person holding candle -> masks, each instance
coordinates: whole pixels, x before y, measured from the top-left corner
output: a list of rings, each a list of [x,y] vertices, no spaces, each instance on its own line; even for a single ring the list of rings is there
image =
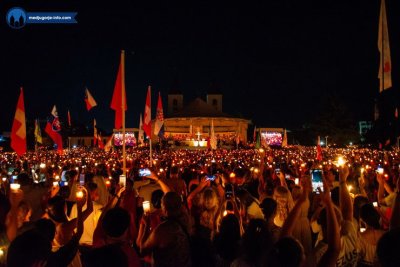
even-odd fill
[[[74,234],[74,231],[76,227],[78,218],[68,220],[66,213],[66,203],[64,199],[60,196],[56,196],[50,199],[49,199],[47,207],[45,216],[44,217],[52,220],[56,226],[56,232],[55,236],[53,240],[53,251],[56,251],[62,247],[71,240]],[[83,205],[86,201],[87,208],[82,214],[82,221],[85,221],[89,215],[93,212],[93,205],[92,201],[88,195],[87,197],[87,192],[85,188],[81,187],[80,191],[77,192],[76,199],[78,205]],[[81,266],[79,254],[76,255],[70,266]]]

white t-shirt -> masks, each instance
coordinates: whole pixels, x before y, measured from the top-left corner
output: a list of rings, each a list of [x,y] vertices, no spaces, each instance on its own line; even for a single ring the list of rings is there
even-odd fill
[[[336,264],[337,267],[349,267],[353,266],[356,267],[359,259],[360,250],[358,237],[356,229],[351,221],[344,221],[342,225],[341,242],[341,250],[337,259]],[[314,250],[315,262],[318,263],[328,248],[327,244],[323,242],[319,242],[319,243]]]
[[[93,204],[93,211],[87,218],[84,222],[84,228],[82,236],[80,239],[79,244],[83,245],[92,246],[93,242],[93,235],[95,230],[102,211],[103,205],[100,204],[94,201]],[[78,205],[74,204],[71,210],[71,212],[69,218],[70,220],[76,218],[77,216],[77,206]],[[82,209],[83,211],[86,210],[86,205],[88,204],[85,204]]]

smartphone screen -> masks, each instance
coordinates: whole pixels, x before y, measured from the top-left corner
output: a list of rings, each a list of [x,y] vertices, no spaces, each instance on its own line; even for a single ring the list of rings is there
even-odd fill
[[[85,183],[85,174],[80,174],[79,179],[79,184],[83,186]]]
[[[144,176],[148,176],[152,173],[151,172],[148,168],[143,168],[145,169],[139,169],[139,176],[143,177]]]
[[[62,171],[61,178],[62,181],[66,181],[66,175],[65,177],[66,171],[64,171],[66,170]]]
[[[225,197],[228,199],[232,197],[233,195],[233,188],[232,184],[226,184],[225,187]]]
[[[213,181],[215,180],[216,176],[214,175],[206,175],[206,180]]]
[[[120,175],[119,178],[119,182],[121,186],[125,187],[126,185],[126,176],[124,175]]]
[[[311,169],[311,174],[312,184],[313,192],[319,193],[318,189],[319,187],[322,192],[323,190],[322,174],[322,170],[318,169],[313,169],[312,171]]]

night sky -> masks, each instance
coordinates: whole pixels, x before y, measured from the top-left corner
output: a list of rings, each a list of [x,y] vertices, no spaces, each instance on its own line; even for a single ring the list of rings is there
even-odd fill
[[[3,1],[0,10],[0,34],[1,38],[0,81],[1,98],[0,111],[0,131],[10,131],[20,86],[24,86],[26,115],[28,120],[37,118],[46,119],[53,105],[57,106],[61,120],[66,120],[67,108],[71,111],[72,120],[87,124],[95,117],[98,126],[110,131],[113,125],[114,115],[110,105],[119,62],[120,50],[126,49],[127,127],[138,127],[139,113],[143,112],[147,85],[152,85],[153,118],[159,90],[162,94],[165,113],[167,94],[171,87],[177,83],[186,103],[198,96],[204,97],[211,84],[223,93],[223,112],[250,119],[259,127],[284,127],[289,129],[299,127],[310,120],[319,110],[319,102],[326,94],[335,94],[345,103],[358,120],[372,120],[374,99],[379,94],[379,81],[377,77],[379,58],[377,47],[378,23],[380,1],[353,0],[301,1],[273,0],[263,4],[246,1],[219,4],[214,1],[197,1],[196,3],[172,4],[167,1],[144,3],[150,1],[109,1],[93,4],[81,3],[85,1],[39,1],[29,4],[18,1]],[[29,24],[18,30],[9,28],[5,19],[8,9],[17,5],[28,11],[76,11],[78,24]],[[400,7],[398,1],[387,0],[393,81],[391,105],[399,104],[398,98],[400,66]],[[87,86],[98,104],[91,112],[86,111],[84,101],[84,91]]]

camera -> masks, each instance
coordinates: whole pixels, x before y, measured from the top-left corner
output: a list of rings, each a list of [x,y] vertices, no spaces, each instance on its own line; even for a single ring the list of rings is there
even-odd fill
[[[152,173],[151,172],[148,168],[142,168],[144,169],[139,169],[139,176],[142,177],[148,176]]]
[[[216,178],[216,176],[214,175],[206,175],[206,180],[209,181],[214,181]]]
[[[312,188],[313,192],[318,193],[318,187],[322,192],[323,190],[322,172],[322,170],[320,169],[313,169],[311,170],[311,174]]]

